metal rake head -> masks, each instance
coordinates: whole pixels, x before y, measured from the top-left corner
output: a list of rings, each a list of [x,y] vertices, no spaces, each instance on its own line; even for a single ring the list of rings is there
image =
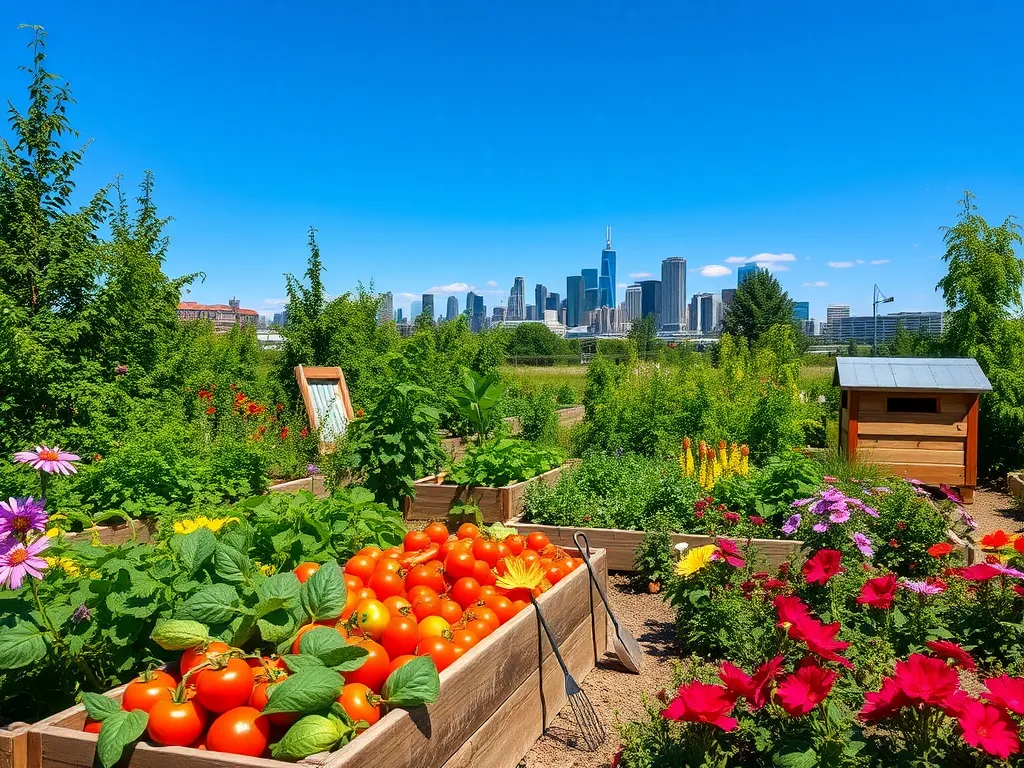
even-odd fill
[[[567,686],[568,699],[579,728],[588,751],[596,751],[604,742],[606,738],[605,731],[592,704],[584,691],[570,678],[572,684]]]

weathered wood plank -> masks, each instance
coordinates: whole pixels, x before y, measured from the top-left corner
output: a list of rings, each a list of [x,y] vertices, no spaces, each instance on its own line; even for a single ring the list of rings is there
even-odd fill
[[[0,730],[0,768],[28,768],[29,763],[28,750],[28,732],[29,726],[25,724],[16,724],[12,727]]]
[[[928,484],[936,484],[945,483],[956,487],[964,483],[964,468],[951,465],[925,464],[888,464],[887,469],[897,476],[916,479]]]
[[[929,451],[950,451],[964,453],[966,440],[963,434],[945,439],[934,438],[926,439],[910,436],[903,438],[876,438],[861,436],[859,443],[859,449],[919,449]]]
[[[960,415],[944,413],[863,413],[859,420],[861,424],[881,425],[886,424],[898,424],[904,427],[905,432],[913,434],[915,428],[921,425],[944,425],[965,424],[966,413]]]
[[[910,424],[903,422],[873,421],[871,422],[861,422],[858,426],[859,437],[872,436],[884,437],[891,436],[905,436],[910,439],[919,438],[944,437],[967,437],[967,427],[966,422],[941,423],[931,423],[917,422]]]
[[[912,447],[898,448],[879,448],[869,447],[860,442],[857,454],[858,458],[875,464],[911,464],[915,463],[963,466],[965,454],[963,448],[959,450],[925,450]]]
[[[965,485],[970,487],[969,496],[973,503],[973,489],[977,481],[977,462],[979,418],[979,396],[973,394],[967,417],[967,430],[968,434],[966,450],[965,475],[964,481]]]
[[[453,505],[457,502],[474,501],[479,507],[485,523],[503,522],[522,514],[526,488],[531,483],[542,483],[551,484],[556,482],[564,467],[558,467],[534,478],[503,488],[458,486],[450,483],[437,484],[435,475],[415,481],[416,499],[406,498],[404,516],[408,521],[429,520],[446,520]]]

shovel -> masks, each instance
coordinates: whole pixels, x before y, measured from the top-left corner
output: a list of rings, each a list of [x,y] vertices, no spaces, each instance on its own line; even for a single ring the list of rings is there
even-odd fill
[[[620,624],[612,609],[604,591],[597,579],[589,558],[590,547],[586,534],[578,530],[574,535],[574,541],[588,570],[591,581],[598,591],[614,627],[613,648],[620,662],[630,671],[634,673],[639,673],[643,663],[644,654],[633,635]]]

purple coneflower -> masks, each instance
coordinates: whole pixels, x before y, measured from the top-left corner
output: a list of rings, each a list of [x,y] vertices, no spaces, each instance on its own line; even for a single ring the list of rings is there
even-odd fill
[[[921,595],[930,596],[942,593],[945,590],[940,586],[923,581],[906,580],[899,585]]]
[[[817,533],[823,533],[827,532],[829,528],[828,524],[823,522],[819,522],[814,525],[812,530]]]
[[[797,531],[802,519],[800,514],[792,514],[787,520],[781,528],[782,532],[787,535],[791,535]]]
[[[79,623],[91,620],[92,616],[91,610],[83,603],[74,612],[71,617],[71,621],[75,623]]]
[[[314,464],[309,464],[307,467],[307,471],[309,475],[313,476],[318,475],[320,471],[318,466]]]
[[[857,532],[852,535],[852,539],[854,543],[863,556],[870,558],[873,557],[873,549],[870,541],[866,535],[860,532]]]
[[[33,451],[25,451],[14,453],[13,458],[16,463],[25,463],[30,465],[33,469],[37,469],[50,474],[54,473],[66,475],[76,474],[77,470],[72,462],[81,460],[78,455],[62,451],[59,447],[49,448],[45,446],[36,446]]]
[[[33,530],[43,531],[48,518],[41,502],[35,500],[31,497],[18,499],[12,497],[6,502],[0,501],[0,536],[11,535],[23,541],[28,533]]]
[[[1014,568],[1012,568],[1002,563],[991,563],[989,564],[1003,575],[1020,578],[1024,578],[1024,572]]]
[[[42,573],[47,567],[47,562],[37,555],[49,546],[49,540],[45,537],[39,537],[26,546],[20,542],[15,542],[0,554],[0,587],[5,585],[13,589],[20,588],[26,575],[38,579],[42,579]]]

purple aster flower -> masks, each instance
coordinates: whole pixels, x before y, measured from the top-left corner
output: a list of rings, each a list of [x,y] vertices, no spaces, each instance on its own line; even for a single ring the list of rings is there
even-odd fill
[[[870,558],[873,557],[873,549],[870,541],[866,535],[860,532],[853,533],[852,540],[863,556]]]
[[[127,374],[128,370],[126,365],[121,364],[115,367],[114,371],[115,375],[119,376],[123,376]]]
[[[797,508],[805,506],[816,500],[812,497],[810,498],[800,499],[796,500],[791,503],[791,508]]]
[[[829,528],[828,524],[823,522],[818,522],[813,527],[813,531],[817,533],[823,533],[827,532]]]
[[[791,535],[797,531],[802,519],[800,514],[793,514],[785,522],[781,529],[784,534]]]
[[[978,524],[974,518],[968,513],[964,507],[958,505],[957,510],[963,523],[972,530],[977,529]]]
[[[49,540],[45,536],[36,539],[26,546],[20,542],[16,542],[0,555],[0,587],[5,585],[13,589],[20,588],[26,575],[38,579],[42,579],[42,573],[47,567],[47,562],[37,555],[49,547]]]
[[[44,510],[42,503],[29,497],[19,499],[11,498],[6,502],[0,501],[0,536],[13,536],[23,541],[28,533],[33,530],[44,531],[48,517]]]
[[[873,507],[863,506],[862,511],[867,514],[873,517],[878,518],[879,514]]]
[[[906,580],[899,585],[918,594],[929,596],[939,594],[944,591],[941,587],[924,581],[918,581]]]
[[[829,519],[832,523],[839,524],[847,522],[850,518],[850,512],[844,506],[842,509],[838,509],[830,514]]]
[[[1014,568],[1012,568],[1001,563],[991,563],[989,564],[1003,575],[1020,578],[1024,578],[1024,572]]]
[[[309,464],[307,467],[308,474],[314,476],[318,474],[320,470],[318,466],[314,464]]]
[[[71,621],[75,623],[80,623],[91,620],[92,616],[91,610],[83,603],[75,610],[71,617]]]
[[[49,448],[45,446],[36,446],[33,451],[25,451],[14,453],[13,458],[16,463],[25,463],[30,465],[33,469],[37,469],[50,474],[54,473],[66,475],[76,474],[77,470],[72,463],[81,459],[78,455],[62,451],[59,447]]]

